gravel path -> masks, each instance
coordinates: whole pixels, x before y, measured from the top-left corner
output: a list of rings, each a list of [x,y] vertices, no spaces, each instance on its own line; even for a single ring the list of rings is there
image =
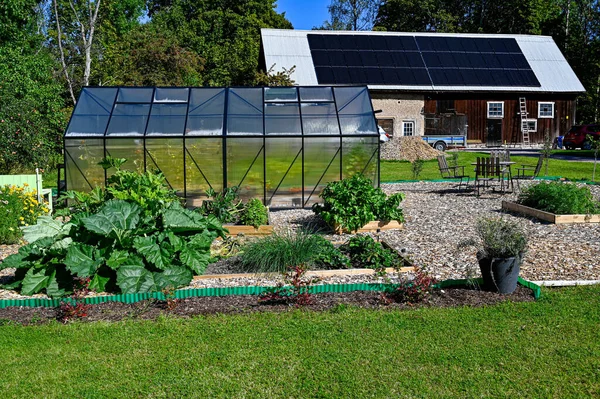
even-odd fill
[[[404,229],[381,232],[378,236],[397,250],[404,250],[415,263],[422,266],[438,279],[478,277],[479,273],[474,248],[457,249],[458,243],[466,239],[474,238],[474,225],[478,217],[499,215],[522,222],[530,234],[529,246],[522,266],[521,277],[530,280],[600,280],[600,224],[581,224],[561,225],[547,224],[521,216],[505,214],[501,211],[501,200],[514,200],[515,195],[487,192],[478,198],[470,193],[457,193],[453,184],[421,182],[417,183],[385,184],[381,187],[388,193],[402,192],[407,196],[402,205],[407,220]],[[271,211],[270,219],[276,230],[305,228],[314,231],[327,228],[309,209]],[[214,287],[244,285],[275,285],[280,281],[280,277],[267,276],[253,279],[221,279],[192,281],[191,287]],[[321,283],[374,282],[373,277],[365,276],[331,277],[323,279]],[[208,266],[207,273],[226,273],[230,271],[226,262]],[[19,246],[0,246],[0,260],[16,251]],[[12,291],[0,290],[0,298],[15,298],[20,296]],[[345,241],[349,235],[326,235],[333,241]],[[600,186],[589,186],[596,197],[600,199]],[[0,280],[12,274],[12,270],[0,271]]]

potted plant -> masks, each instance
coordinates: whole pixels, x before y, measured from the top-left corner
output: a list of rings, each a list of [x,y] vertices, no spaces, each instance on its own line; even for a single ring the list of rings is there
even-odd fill
[[[475,245],[479,247],[477,255],[485,289],[506,294],[512,293],[516,288],[523,256],[527,246],[527,235],[524,229],[520,224],[501,218],[480,218],[476,224],[476,230],[478,242],[473,240],[461,243],[461,246],[468,245]]]

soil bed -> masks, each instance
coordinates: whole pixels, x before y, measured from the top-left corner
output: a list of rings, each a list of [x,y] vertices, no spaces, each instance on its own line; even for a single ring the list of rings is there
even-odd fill
[[[211,297],[200,297],[178,300],[174,309],[169,309],[165,301],[149,300],[128,304],[117,302],[108,302],[96,305],[91,305],[87,311],[87,316],[78,320],[85,321],[106,321],[111,322],[134,319],[153,320],[162,315],[181,317],[189,317],[202,315],[260,312],[284,312],[295,308],[294,304],[278,303],[259,303],[259,297],[252,295]],[[379,292],[371,291],[357,291],[345,293],[325,293],[312,295],[310,304],[301,308],[311,311],[326,311],[333,310],[339,306],[354,306],[371,309],[383,308],[390,309],[411,309],[422,307],[484,306],[497,304],[504,301],[521,302],[534,301],[533,290],[519,285],[513,294],[506,295],[467,288],[448,288],[436,290],[426,302],[414,305],[394,302],[388,304]],[[0,310],[0,324],[11,322],[27,325],[46,323],[60,318],[59,308],[45,308],[9,307]]]

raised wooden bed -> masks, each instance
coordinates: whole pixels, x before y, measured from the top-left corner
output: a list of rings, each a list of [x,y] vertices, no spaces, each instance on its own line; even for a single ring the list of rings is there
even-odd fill
[[[356,233],[375,232],[388,230],[401,229],[403,228],[403,224],[396,221],[391,221],[387,222],[381,221],[371,221],[361,228],[350,233]],[[342,229],[338,226],[334,230],[336,234],[342,234]]]
[[[502,209],[519,213],[552,223],[557,224],[582,223],[600,223],[600,215],[558,215],[522,205],[514,202],[502,201]]]
[[[258,236],[269,235],[273,233],[273,225],[262,225],[257,228],[252,226],[240,225],[224,225],[223,227],[229,231],[229,236],[235,236],[239,234]]]
[[[309,271],[305,274],[309,277],[326,277],[339,276],[362,275],[370,275],[376,272],[372,269],[338,269],[336,270],[323,270]],[[273,275],[279,275],[279,273],[237,273],[235,274],[219,274],[195,276],[192,278],[195,280],[218,279],[254,278],[258,278]],[[398,270],[402,273],[412,272],[415,270],[413,266],[403,267]],[[385,273],[392,273],[396,270],[392,268],[387,268]]]

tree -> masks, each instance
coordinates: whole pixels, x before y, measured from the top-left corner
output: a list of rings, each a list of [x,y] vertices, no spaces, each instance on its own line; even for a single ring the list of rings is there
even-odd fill
[[[257,72],[254,82],[253,82],[255,86],[293,86],[295,83],[291,76],[294,73],[296,66],[292,66],[291,68],[287,69],[283,66],[282,71],[274,72],[276,64],[273,64],[268,71],[261,71]]]
[[[382,0],[332,0],[328,7],[328,11],[330,15],[330,20],[324,22],[322,26],[314,29],[329,30],[351,30],[356,31],[372,29]]]
[[[113,43],[105,50],[101,70],[103,83],[109,85],[166,86],[198,86],[202,84],[203,59],[196,53],[181,46],[172,32],[157,30],[152,24],[127,33],[119,42]]]
[[[154,2],[147,7],[152,11],[152,24],[155,24],[157,30],[173,32],[184,47],[196,53],[205,60],[203,76],[203,84],[212,86],[243,85],[251,84],[254,80],[258,64],[261,28],[271,28],[292,29],[292,24],[274,10],[275,0],[208,0],[204,1],[186,0],[173,0],[169,2]]]

